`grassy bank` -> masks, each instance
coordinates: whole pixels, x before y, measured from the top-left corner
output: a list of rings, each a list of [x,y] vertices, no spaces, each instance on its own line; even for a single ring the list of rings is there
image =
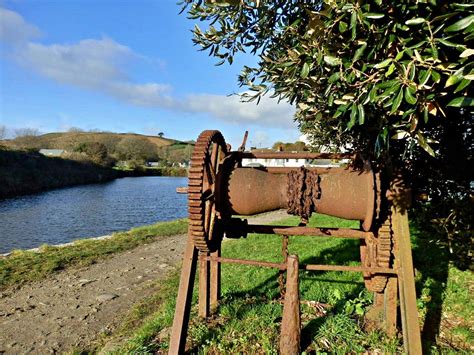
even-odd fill
[[[89,163],[59,158],[50,158],[34,152],[17,151],[0,149],[0,199],[39,192],[55,188],[83,184],[104,182],[109,181],[120,176],[118,172],[112,169],[106,168]]]
[[[7,257],[0,257],[0,290],[10,286],[19,285],[26,282],[39,280],[55,272],[69,267],[89,265],[116,253],[135,248],[136,246],[154,241],[156,237],[174,235],[187,232],[187,219],[180,219],[175,221],[158,223],[153,225],[136,228],[126,232],[114,233],[112,237],[108,239],[98,240],[91,240],[85,239],[76,241],[72,245],[61,247],[54,247],[45,245],[40,248],[41,252],[25,251],[17,250]]]
[[[195,306],[191,318],[188,348],[195,353],[277,353],[282,307],[278,300],[277,270],[225,264],[221,267],[223,275],[222,289],[223,297],[218,315],[208,323],[198,320]],[[371,295],[366,291],[360,274],[335,272],[300,272],[300,289],[302,300],[306,301],[302,307],[302,349],[309,353],[346,353],[377,352],[391,353],[402,352],[401,339],[389,339],[379,332],[364,332],[363,315],[371,301]],[[421,317],[425,350],[432,353],[470,352],[473,345],[473,313],[472,290],[474,279],[470,271],[460,271],[439,259],[443,251],[438,246],[425,244],[426,238],[423,231],[412,229],[415,242],[414,253],[417,270],[418,305]],[[179,276],[175,274],[164,284],[158,294],[144,304],[135,307],[120,333],[130,335],[130,340],[120,348],[116,349],[115,353],[143,353],[166,352],[169,340],[169,328],[172,322]],[[290,253],[299,254],[300,262],[357,265],[359,261],[358,241],[300,237],[290,237]],[[245,240],[231,240],[223,244],[223,256],[228,257],[279,261],[281,245],[279,237],[270,235],[251,235]],[[314,216],[311,221],[312,225],[331,227],[354,227],[353,222],[322,216]],[[295,225],[297,220],[290,218],[283,223]],[[433,339],[431,333],[438,333],[440,334]]]

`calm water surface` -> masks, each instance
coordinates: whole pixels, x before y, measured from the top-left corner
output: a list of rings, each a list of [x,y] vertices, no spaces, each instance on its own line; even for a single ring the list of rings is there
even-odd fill
[[[8,252],[13,249],[34,248],[45,243],[52,244],[59,244],[82,238],[106,235],[112,232],[126,230],[138,226],[185,217],[187,213],[186,202],[186,195],[175,193],[176,187],[187,185],[187,178],[175,177],[140,177],[118,179],[108,183],[79,186],[55,190],[39,194],[21,197],[0,201],[0,253]]]

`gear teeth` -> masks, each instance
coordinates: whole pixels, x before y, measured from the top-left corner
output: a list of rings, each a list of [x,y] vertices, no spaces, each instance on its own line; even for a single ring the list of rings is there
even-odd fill
[[[209,151],[214,143],[218,144],[224,153],[226,153],[226,145],[224,139],[219,131],[211,130],[207,130],[202,132],[198,138],[191,156],[190,167],[188,175],[188,201],[189,223],[189,229],[195,246],[202,252],[208,252],[213,248],[204,228],[205,220],[205,211],[203,199],[203,190],[205,167],[209,160]]]
[[[362,264],[367,265],[371,264],[380,267],[386,268],[390,267],[391,263],[393,248],[392,232],[391,225],[390,214],[386,212],[386,217],[375,233],[376,237],[375,239],[376,245],[374,249],[375,253],[370,260],[366,260],[369,254],[363,250],[365,246],[361,244],[361,250]],[[372,292],[383,292],[387,283],[388,277],[384,275],[377,274],[365,273],[364,276],[364,281],[368,290]]]

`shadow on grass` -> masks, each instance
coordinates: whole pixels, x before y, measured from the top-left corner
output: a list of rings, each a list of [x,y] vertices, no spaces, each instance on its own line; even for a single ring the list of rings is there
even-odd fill
[[[423,303],[422,305],[426,312],[425,318],[421,334],[424,345],[424,349],[430,349],[432,345],[436,344],[437,337],[440,331],[444,294],[447,283],[449,271],[449,262],[448,253],[444,245],[437,243],[434,237],[435,232],[431,232],[426,227],[419,224],[413,223],[411,229],[414,264],[421,277],[417,277],[416,283],[418,300]],[[419,296],[423,293],[423,297]]]
[[[252,288],[244,291],[234,291],[227,293],[221,302],[220,311],[225,307],[231,307],[233,319],[242,320],[248,317],[251,313],[255,313],[255,306],[262,305],[279,299],[278,271],[275,270],[272,274],[256,285]],[[352,262],[359,262],[360,258],[358,241],[350,241],[348,240],[335,247],[329,247],[320,251],[317,256],[313,256],[300,260],[300,264],[329,264],[346,265]],[[352,282],[348,280],[335,280],[331,279],[332,274],[326,271],[309,271],[311,272],[300,273],[300,283],[305,281],[324,282],[328,283],[327,287],[333,290],[335,284],[351,284],[355,286],[348,291],[344,292],[344,297],[337,301],[332,308],[333,312],[342,312],[342,311],[347,300],[357,297],[364,288],[363,282]],[[319,317],[309,321],[302,329],[301,340],[301,349],[306,349],[311,343],[319,328],[327,322],[327,317]],[[217,337],[222,330],[226,325],[226,321],[219,320],[218,316],[215,320],[211,319],[205,332],[200,334],[198,343],[188,352],[192,353],[198,350],[201,343],[213,338]],[[273,324],[281,323],[281,316],[274,318]],[[223,315],[218,310],[217,314]],[[305,296],[303,291],[301,297]]]

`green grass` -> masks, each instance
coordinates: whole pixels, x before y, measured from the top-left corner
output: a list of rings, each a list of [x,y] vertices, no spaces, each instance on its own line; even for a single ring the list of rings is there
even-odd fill
[[[91,240],[86,239],[75,241],[72,245],[61,247],[56,247],[45,245],[41,247],[39,252],[15,250],[8,257],[0,257],[0,290],[7,287],[41,279],[53,273],[68,267],[89,265],[95,263],[104,258],[123,251],[135,248],[139,245],[153,242],[157,236],[167,236],[185,233],[187,229],[187,219],[181,219],[175,221],[158,223],[153,225],[140,227],[124,232],[114,233],[111,238],[102,240]]]
[[[196,305],[192,309],[187,348],[193,353],[278,353],[282,308],[279,299],[278,270],[240,265],[222,264],[222,299],[218,314],[206,322],[198,319]],[[363,318],[355,310],[365,311],[370,304],[372,296],[365,289],[360,273],[336,272],[300,272],[300,293],[303,301],[315,301],[302,303],[302,349],[309,353],[335,353],[340,354],[370,352],[397,353],[403,352],[400,337],[391,340],[379,331],[366,332],[363,328]],[[435,354],[469,352],[473,345],[473,310],[472,292],[474,280],[471,271],[460,271],[450,265],[441,247],[430,242],[432,237],[419,228],[412,226],[413,248],[417,277],[418,304],[426,352]],[[148,313],[143,305],[139,313],[143,320],[135,330],[128,328],[129,340],[115,350],[116,354],[167,352],[170,327],[172,323],[179,275],[175,274],[163,285],[153,311]],[[359,261],[359,241],[351,240],[290,236],[289,252],[298,254],[301,263],[357,265]],[[226,241],[223,245],[223,257],[280,261],[281,238],[273,235],[249,235],[246,239]],[[309,224],[324,227],[357,227],[357,223],[324,216],[315,215]],[[439,326],[440,334],[434,342],[430,342],[430,329]],[[279,224],[296,225],[298,220],[294,218],[289,218]],[[437,314],[440,324],[432,324]]]
[[[194,306],[192,313],[188,339],[191,351],[198,353],[277,353],[282,307],[279,301],[278,271],[272,269],[230,264],[222,264],[222,299],[218,315],[208,323],[199,320]],[[399,347],[397,340],[391,340],[376,332],[368,334],[362,330],[360,316],[346,312],[346,305],[350,301],[365,308],[371,297],[364,289],[362,276],[358,273],[324,272],[300,272],[300,290],[302,300],[321,302],[303,304],[302,309],[303,328],[302,337],[303,348],[310,351],[345,353],[372,350],[395,352]],[[123,347],[117,349],[116,353],[143,353],[159,351],[166,351],[169,341],[168,332],[173,320],[178,275],[174,275],[165,291],[159,290],[163,303],[154,314],[147,316],[143,324]],[[359,241],[312,237],[290,237],[289,252],[298,254],[301,263],[320,263],[354,265],[359,263]],[[273,235],[249,235],[246,239],[225,241],[221,250],[224,257],[253,259],[271,261],[281,261],[281,237]],[[358,223],[320,215],[315,215],[310,224],[324,227],[357,227]],[[277,224],[295,225],[299,222],[296,218],[289,218]],[[321,311],[326,312],[325,317]]]

